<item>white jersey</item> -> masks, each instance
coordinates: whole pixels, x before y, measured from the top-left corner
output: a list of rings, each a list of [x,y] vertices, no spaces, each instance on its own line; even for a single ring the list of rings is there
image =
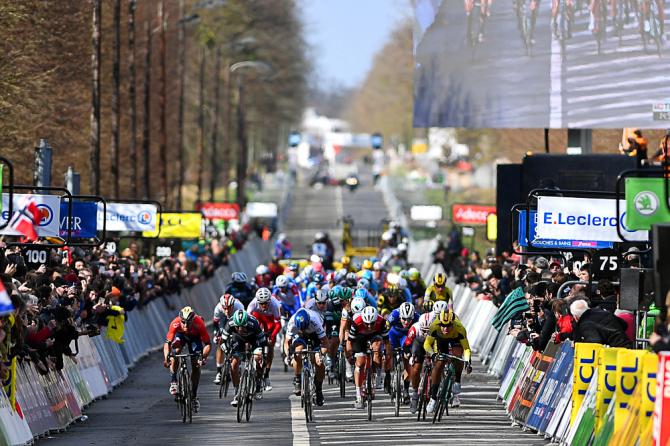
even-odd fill
[[[317,312],[312,310],[304,309],[309,315],[310,320],[307,328],[302,333],[309,334],[316,334],[320,339],[325,337],[326,335],[324,328],[324,321],[321,315]],[[295,313],[290,319],[287,325],[286,332],[287,337],[294,338],[299,335],[299,331],[295,325]]]
[[[252,312],[257,312],[265,316],[271,316],[278,320],[280,317],[280,306],[279,302],[275,297],[271,297],[268,305],[266,309],[262,309],[259,304],[257,298],[254,298],[249,304],[247,308],[247,313],[252,314]]]
[[[432,312],[422,314],[419,319],[414,325],[414,328],[416,332],[416,340],[423,342],[428,334],[429,328],[435,317],[435,314],[431,311]]]
[[[222,330],[226,323],[228,319],[223,307],[219,301],[215,307],[213,315],[213,322],[215,330],[216,331]],[[233,311],[231,315],[238,310],[244,310],[243,304],[236,298],[233,305]]]

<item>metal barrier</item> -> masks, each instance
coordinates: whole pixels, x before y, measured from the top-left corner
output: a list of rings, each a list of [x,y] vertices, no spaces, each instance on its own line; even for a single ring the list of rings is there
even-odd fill
[[[143,357],[162,346],[169,321],[173,319],[181,306],[190,305],[207,320],[211,319],[214,307],[233,271],[242,271],[253,277],[257,265],[268,261],[271,254],[271,246],[269,242],[253,238],[231,258],[230,265],[219,268],[211,278],[179,293],[154,300],[147,305],[130,312],[124,328],[124,343],[119,345],[102,335],[92,338],[84,335],[77,340],[78,351],[77,363],[66,357],[62,373],[50,372],[45,375],[39,374],[32,363],[26,362],[17,365],[16,377],[16,409],[12,407],[8,398],[0,386],[0,445],[22,445],[32,443],[33,439],[52,432],[63,430],[82,416],[82,409],[95,400],[106,395],[127,378],[130,369]]]

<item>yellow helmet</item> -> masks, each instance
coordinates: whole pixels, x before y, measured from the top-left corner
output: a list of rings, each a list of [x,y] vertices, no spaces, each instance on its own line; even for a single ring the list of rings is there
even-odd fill
[[[447,277],[446,278],[446,274],[439,272],[441,273],[436,273],[433,280],[434,284],[438,286],[442,286],[445,285]]]
[[[368,270],[372,269],[373,265],[372,261],[368,259],[367,259],[363,261],[362,265],[362,269],[364,269]]]
[[[181,309],[179,313],[179,316],[182,322],[187,324],[191,322],[192,322],[195,317],[196,313],[195,312],[190,306],[186,306]]]
[[[448,309],[441,311],[437,319],[439,325],[452,325],[454,322],[455,317],[453,311],[454,310]]]
[[[344,256],[341,258],[341,262],[343,266],[345,265],[349,265],[351,261],[350,257],[348,256]]]

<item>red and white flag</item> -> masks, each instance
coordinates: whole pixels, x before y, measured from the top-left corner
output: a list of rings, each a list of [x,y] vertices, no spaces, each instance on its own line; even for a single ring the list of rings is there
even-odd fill
[[[36,201],[32,195],[28,195],[23,197],[12,217],[9,225],[14,230],[24,235],[29,241],[34,241],[38,239],[37,229],[41,220],[42,216],[41,212],[37,205]]]
[[[14,308],[11,302],[11,300],[1,280],[0,282],[0,316],[2,316],[13,312]]]

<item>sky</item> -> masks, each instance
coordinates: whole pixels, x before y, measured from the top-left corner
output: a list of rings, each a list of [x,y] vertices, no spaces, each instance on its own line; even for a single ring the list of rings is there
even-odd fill
[[[318,80],[348,87],[354,87],[360,85],[371,67],[375,54],[384,46],[394,27],[404,17],[408,17],[411,13],[410,0],[302,0],[306,38],[311,48],[311,55],[314,59],[315,74]]]

